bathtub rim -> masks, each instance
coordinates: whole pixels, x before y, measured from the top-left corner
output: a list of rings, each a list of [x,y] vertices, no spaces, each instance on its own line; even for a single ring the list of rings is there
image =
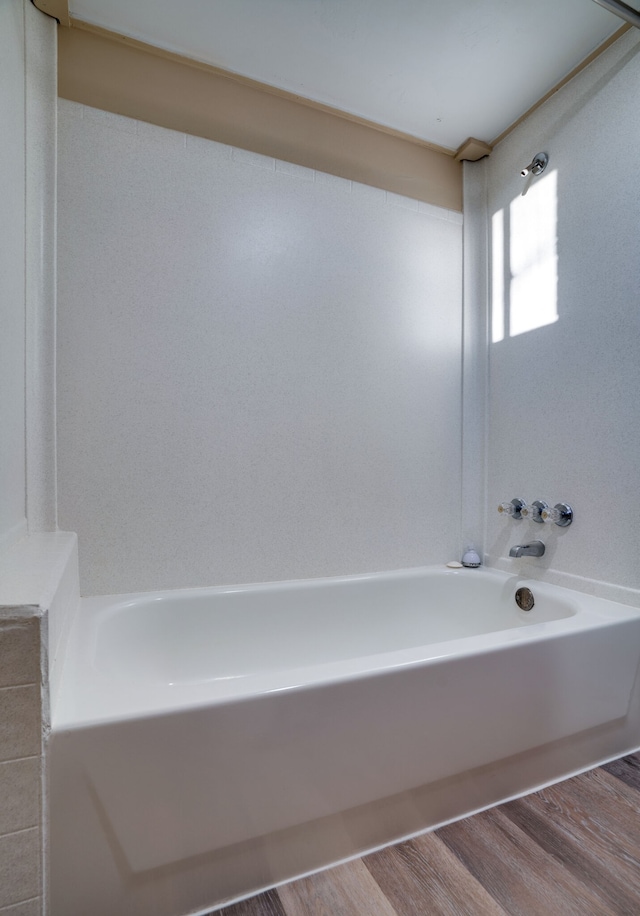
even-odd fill
[[[188,588],[84,598],[73,623],[64,655],[58,695],[52,699],[52,731],[61,732],[178,713],[182,711],[235,703],[259,696],[296,692],[445,663],[453,659],[474,657],[507,650],[516,645],[568,638],[577,633],[614,626],[640,616],[638,609],[555,585],[487,567],[470,570],[431,565],[400,570],[333,577],[227,586]],[[527,586],[538,592],[555,594],[573,609],[572,615],[513,629],[506,629],[403,649],[300,667],[293,667],[223,680],[215,679],[177,685],[147,685],[106,675],[91,664],[88,649],[94,644],[101,617],[126,602],[147,599],[152,595],[191,596],[202,594],[253,593],[272,592],[308,586],[328,586],[348,582],[424,577],[436,573],[443,576],[480,576],[494,580],[504,588],[510,581],[513,587]]]

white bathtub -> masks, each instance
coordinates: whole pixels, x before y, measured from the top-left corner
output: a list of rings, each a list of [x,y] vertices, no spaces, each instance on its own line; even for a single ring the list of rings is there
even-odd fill
[[[628,750],[629,710],[640,659],[640,612],[621,605],[494,571],[425,568],[388,574],[233,588],[201,589],[86,599],[73,626],[58,697],[54,699],[49,761],[51,816],[51,916],[174,916],[199,911],[467,813]],[[513,596],[522,584],[531,588],[536,603],[529,613],[518,609]]]

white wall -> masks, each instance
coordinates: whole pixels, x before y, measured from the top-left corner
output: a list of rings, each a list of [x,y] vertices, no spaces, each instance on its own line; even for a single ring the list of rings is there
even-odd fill
[[[57,527],[55,409],[56,206],[57,88],[57,23],[34,9],[30,2],[25,6],[27,18],[26,68],[27,82],[26,105],[26,191],[25,274],[26,342],[25,354],[26,438],[26,508],[29,533],[55,532]]]
[[[0,199],[3,203],[0,224],[0,478],[0,547],[10,545],[29,531],[54,531],[56,526],[55,501],[55,452],[54,393],[55,257],[56,35],[54,22],[33,9],[32,4],[13,0],[0,4],[0,121],[2,128],[0,147]]]
[[[640,446],[640,185],[638,181],[640,56],[640,37],[634,29],[522,124],[493,153],[488,162],[468,168],[477,197],[486,182],[487,225],[493,250],[489,288],[494,290],[490,324],[486,473],[487,518],[484,545],[489,563],[593,590],[602,582],[632,589],[640,589],[638,486]],[[495,512],[498,502],[515,497],[569,502],[575,510],[575,523],[569,528],[504,520]],[[507,560],[509,547],[536,537],[546,542],[546,555],[540,560]],[[525,198],[520,170],[542,149],[551,157],[546,173],[531,182]],[[503,309],[506,313],[503,340],[495,325]],[[507,242],[501,246],[495,230],[502,221]],[[517,334],[523,314],[532,329]],[[637,603],[639,595],[629,592],[624,599]],[[499,251],[507,258],[501,269]]]
[[[282,162],[61,101],[59,161],[58,411],[60,524],[79,533],[82,591],[87,594],[354,573],[444,561],[460,553],[461,216]]]
[[[0,328],[0,415],[2,426],[0,438],[0,480],[2,484],[2,497],[0,501],[0,541],[13,539],[26,532],[25,479],[25,237],[25,70],[24,45],[24,16],[22,3],[11,2],[0,4],[0,60],[2,64],[2,78],[0,82],[0,121],[2,128],[0,147],[0,199],[2,203],[2,218],[0,222]]]

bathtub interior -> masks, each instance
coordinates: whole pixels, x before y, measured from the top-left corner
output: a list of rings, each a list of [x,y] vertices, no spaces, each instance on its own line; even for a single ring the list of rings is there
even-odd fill
[[[196,589],[83,599],[70,639],[59,690],[52,703],[54,726],[136,716],[145,712],[179,708],[361,676],[369,672],[484,651],[525,638],[545,639],[558,628],[570,627],[579,610],[583,627],[589,614],[571,592],[534,583],[535,605],[530,612],[521,611],[514,599],[515,591],[525,580],[498,572],[429,567],[380,574],[226,588]],[[597,626],[602,620],[596,615],[589,623]]]
[[[514,600],[514,582],[499,580],[473,570],[414,570],[401,573],[243,587],[189,590],[130,596],[93,605],[98,613],[94,664],[105,674],[148,682],[189,683],[216,678],[237,678],[264,672],[381,654],[537,624],[572,616],[576,611],[570,600],[537,588],[537,601],[530,613],[520,610]]]

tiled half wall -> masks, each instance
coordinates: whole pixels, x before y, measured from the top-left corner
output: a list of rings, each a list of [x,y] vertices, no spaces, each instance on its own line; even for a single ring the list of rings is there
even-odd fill
[[[43,618],[39,616],[0,617],[0,770],[0,912],[4,916],[36,916],[42,912],[42,844],[41,803],[43,758],[42,754],[41,641]]]

